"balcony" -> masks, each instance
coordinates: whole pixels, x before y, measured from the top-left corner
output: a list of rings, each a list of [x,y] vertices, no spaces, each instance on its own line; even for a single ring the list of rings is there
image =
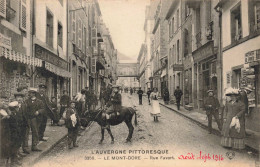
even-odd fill
[[[81,60],[85,61],[86,60],[86,56],[74,43],[73,45],[73,54],[80,58]]]

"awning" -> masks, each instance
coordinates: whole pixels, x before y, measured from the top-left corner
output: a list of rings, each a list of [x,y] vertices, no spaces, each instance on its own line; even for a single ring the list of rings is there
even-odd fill
[[[77,66],[87,69],[87,67],[85,63],[79,58],[77,58],[77,56],[73,54],[73,56],[71,56],[71,59],[75,61],[77,65]]]
[[[71,73],[68,71],[58,67],[50,63],[46,62],[45,63],[45,67],[48,71],[52,72],[57,75],[64,77],[70,78],[71,77]]]
[[[10,60],[19,62],[24,64],[31,65],[39,67],[43,66],[42,65],[42,60],[31,56],[28,56],[24,54],[17,52],[13,50],[9,50],[9,49],[4,47],[0,47],[0,57],[5,57],[5,58]]]
[[[161,78],[165,76],[166,74],[166,69],[163,69],[161,74]]]

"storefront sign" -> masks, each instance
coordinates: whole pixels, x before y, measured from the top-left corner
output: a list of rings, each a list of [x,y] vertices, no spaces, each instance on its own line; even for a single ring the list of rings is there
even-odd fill
[[[173,71],[183,71],[184,69],[184,65],[182,64],[174,64],[173,67]]]
[[[198,49],[192,53],[192,54],[194,61],[194,62],[198,62],[213,55],[214,53],[214,49],[213,45],[214,47],[213,43],[214,45],[213,41],[211,41],[209,42]]]
[[[4,47],[10,50],[12,49],[11,44],[11,38],[7,37],[0,33],[0,46],[3,47]]]
[[[35,47],[35,57],[50,63],[54,65],[63,69],[67,70],[67,62],[53,53],[36,44]]]
[[[252,51],[246,53],[245,56],[245,62],[246,64],[249,63],[259,60],[260,60],[260,49]]]

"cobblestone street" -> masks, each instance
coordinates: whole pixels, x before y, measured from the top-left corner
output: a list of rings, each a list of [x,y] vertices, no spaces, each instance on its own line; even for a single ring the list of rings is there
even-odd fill
[[[117,126],[111,127],[112,132],[115,138],[115,144],[110,144],[111,139],[107,132],[105,132],[105,139],[102,145],[98,144],[101,137],[101,131],[99,126],[96,122],[88,129],[85,130],[78,139],[79,147],[71,150],[68,150],[65,139],[35,165],[36,166],[65,166],[83,166],[87,165],[94,166],[100,166],[100,162],[104,166],[112,166],[124,161],[125,166],[131,166],[136,163],[140,166],[145,163],[145,167],[149,164],[161,164],[159,166],[175,166],[181,164],[191,166],[207,166],[210,164],[216,166],[223,165],[227,166],[231,165],[254,166],[257,158],[254,154],[249,154],[245,151],[236,151],[226,149],[220,146],[220,137],[213,134],[210,134],[204,129],[172,111],[161,106],[161,117],[159,117],[159,122],[154,122],[149,113],[151,106],[148,105],[147,97],[143,96],[143,105],[138,105],[138,99],[136,94],[130,95],[123,92],[123,106],[137,105],[138,120],[138,124],[135,128],[131,143],[124,143],[128,133],[127,126],[123,123]],[[143,152],[133,151],[135,150],[160,150],[162,154],[147,154]],[[233,152],[235,153],[231,160],[226,156]],[[126,151],[120,154],[110,152],[113,151]],[[183,159],[187,156],[194,159]],[[104,153],[100,153],[103,151],[111,151]],[[168,154],[163,154],[166,150]]]

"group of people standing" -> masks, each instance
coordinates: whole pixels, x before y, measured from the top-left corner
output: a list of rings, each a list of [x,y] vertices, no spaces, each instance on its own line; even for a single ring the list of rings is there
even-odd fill
[[[212,131],[212,117],[214,117],[218,126],[218,127],[221,132],[221,146],[225,147],[237,149],[245,149],[245,142],[244,140],[246,136],[245,125],[245,116],[248,111],[248,100],[247,95],[251,93],[252,89],[249,87],[243,87],[245,88],[238,89],[230,88],[226,89],[225,96],[223,99],[222,106],[220,104],[217,98],[214,97],[213,90],[208,90],[208,96],[205,101],[204,105],[208,119],[208,125],[209,133],[213,132]],[[219,119],[219,112],[221,112],[222,120]]]
[[[39,91],[35,88],[27,88],[29,87],[18,88],[16,93],[14,93],[14,100],[7,105],[2,103],[0,106],[1,128],[1,159],[5,159],[7,164],[10,160],[11,165],[21,165],[20,159],[25,155],[20,152],[21,147],[24,154],[30,154],[28,145],[29,133],[31,129],[32,135],[32,142],[31,151],[41,151],[37,146],[40,141],[47,141],[44,137],[44,133],[46,128],[47,122],[47,117],[50,117],[54,122],[58,122],[58,118],[57,118],[51,102],[48,99],[45,92],[46,92],[47,85],[39,85]]]

